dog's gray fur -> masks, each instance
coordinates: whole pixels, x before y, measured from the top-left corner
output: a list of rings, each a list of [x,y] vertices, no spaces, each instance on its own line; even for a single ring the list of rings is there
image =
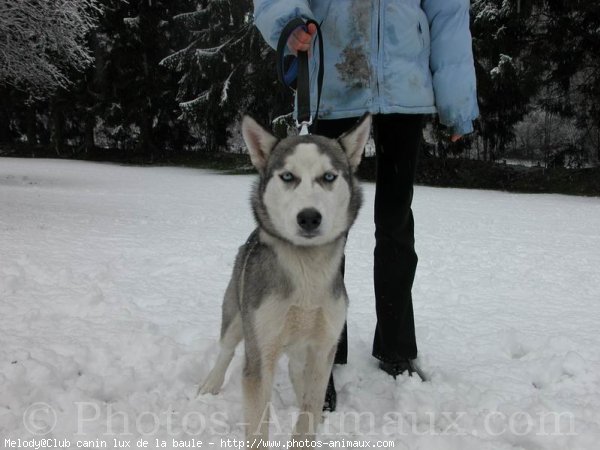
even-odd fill
[[[275,367],[283,351],[289,355],[289,373],[301,411],[292,436],[297,440],[314,439],[317,420],[319,420],[337,343],[345,320],[348,300],[340,268],[348,230],[356,219],[362,198],[360,189],[354,175],[369,135],[371,117],[366,114],[355,127],[334,141],[320,136],[299,136],[278,140],[248,117],[244,118],[242,130],[251,158],[260,175],[252,194],[251,203],[258,227],[239,250],[222,306],[222,321],[219,356],[207,379],[199,389],[199,393],[217,393],[223,382],[226,370],[240,341],[245,339],[245,362],[243,374],[244,406],[248,437],[268,439],[268,409]],[[316,230],[305,231],[300,223],[300,212],[307,208],[316,209],[323,216]],[[284,181],[280,176],[288,172],[295,176],[293,181]],[[324,173],[337,175],[333,182],[326,180]]]

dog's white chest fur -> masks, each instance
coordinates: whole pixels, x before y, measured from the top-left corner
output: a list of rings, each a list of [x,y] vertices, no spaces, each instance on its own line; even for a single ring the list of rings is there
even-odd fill
[[[340,287],[337,291],[333,286],[339,273],[344,244],[344,239],[324,248],[304,248],[299,252],[297,247],[278,247],[276,254],[282,268],[289,278],[291,285],[291,292],[288,297],[270,296],[255,312],[257,336],[259,341],[270,341],[275,338],[285,348],[297,345],[307,345],[314,341],[337,340],[346,316],[347,300],[345,290]],[[260,238],[268,242],[271,238],[263,234]]]

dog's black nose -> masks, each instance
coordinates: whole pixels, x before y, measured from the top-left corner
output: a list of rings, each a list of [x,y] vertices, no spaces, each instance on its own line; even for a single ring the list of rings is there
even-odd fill
[[[317,229],[321,223],[322,217],[318,210],[311,208],[307,208],[299,212],[297,216],[297,223],[303,230],[311,232]]]

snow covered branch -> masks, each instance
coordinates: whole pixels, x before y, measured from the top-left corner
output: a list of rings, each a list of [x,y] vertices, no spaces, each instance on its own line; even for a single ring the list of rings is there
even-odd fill
[[[29,92],[35,96],[44,97],[61,88],[70,86],[69,71],[82,71],[92,63],[93,59],[86,43],[86,35],[95,25],[96,16],[100,11],[98,0],[0,0],[0,84],[10,85]]]

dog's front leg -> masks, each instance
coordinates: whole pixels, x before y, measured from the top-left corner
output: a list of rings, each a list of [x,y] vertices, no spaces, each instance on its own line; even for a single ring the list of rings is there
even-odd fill
[[[243,385],[244,403],[246,426],[247,448],[260,449],[268,448],[266,442],[269,438],[270,402],[275,367],[279,354],[276,348],[269,349],[265,354],[258,356],[253,351],[248,352],[248,344],[246,350],[246,362],[243,375]]]
[[[336,346],[328,346],[311,347],[308,351],[306,357],[305,370],[304,374],[306,383],[300,408],[300,413],[293,431],[292,439],[296,441],[314,440],[316,433],[316,428],[320,422],[325,394],[330,374],[332,369]]]

